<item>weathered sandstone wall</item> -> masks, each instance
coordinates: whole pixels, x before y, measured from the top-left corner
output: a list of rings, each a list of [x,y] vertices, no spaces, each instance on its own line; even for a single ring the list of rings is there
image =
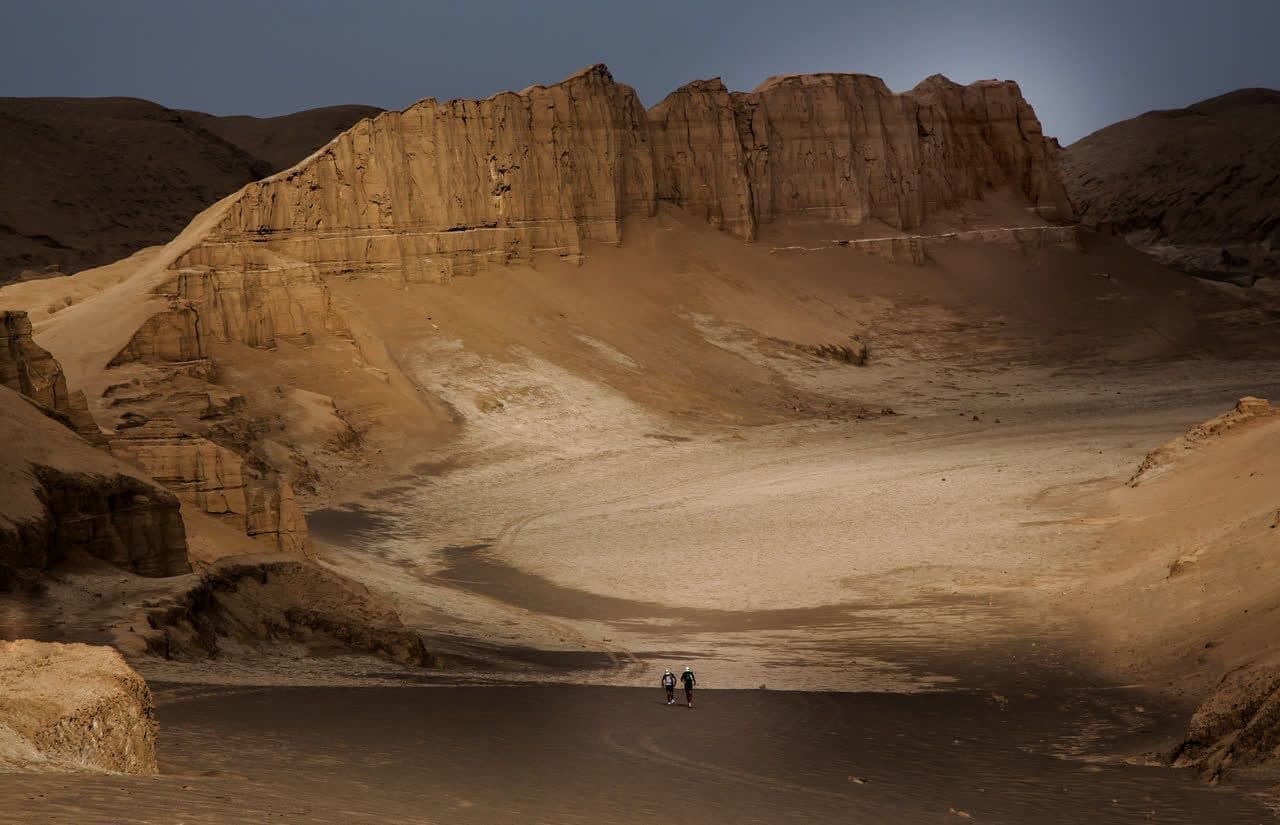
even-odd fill
[[[0,433],[0,583],[6,578],[38,572],[73,554],[81,551],[142,575],[163,576],[187,572],[186,540],[177,498],[105,452],[93,448],[21,396],[0,387],[0,415],[6,423]]]
[[[90,414],[84,394],[77,392],[69,392],[61,365],[50,353],[35,343],[32,338],[32,325],[25,311],[0,311],[0,384],[65,417],[70,426],[86,439],[97,446],[105,446],[105,439]]]
[[[585,240],[619,241],[622,217],[654,210],[652,163],[645,127],[645,114],[633,89],[614,83],[606,68],[596,65],[550,87],[539,86],[478,101],[423,101],[402,112],[390,112],[357,124],[303,164],[244,190],[208,243],[214,244],[255,240],[331,273],[357,264],[363,269],[390,268],[412,280],[427,280],[474,270],[480,263],[529,258],[536,250],[576,257]]]
[[[176,494],[182,501],[219,519],[265,545],[263,550],[305,555],[311,548],[303,513],[295,500],[290,482],[277,472],[253,468],[239,454],[207,439],[186,433],[171,420],[154,419],[141,426],[123,431],[112,443],[113,452],[143,468],[152,478]]]
[[[14,770],[93,771],[136,774],[156,774],[157,725],[151,694],[145,681],[126,664],[122,656],[112,648],[75,644],[59,644],[24,640],[0,643],[0,767]]]
[[[189,254],[188,263],[256,270],[250,249],[268,249],[315,267],[320,274],[383,273],[407,281],[446,279],[485,264],[528,259],[539,250],[575,259],[586,241],[620,242],[624,217],[652,214],[657,200],[670,201],[741,238],[754,239],[760,225],[786,215],[816,217],[855,224],[875,219],[904,230],[921,225],[928,216],[999,187],[1020,190],[1032,210],[1049,219],[1069,219],[1072,212],[1040,125],[1015,83],[986,81],[962,87],[938,76],[903,94],[893,94],[880,79],[861,75],[806,75],[771,79],[751,93],[729,93],[719,80],[691,82],[645,113],[631,88],[615,83],[605,66],[593,66],[557,84],[475,101],[428,101],[357,124],[318,153],[289,171],[247,187],[204,243]]]

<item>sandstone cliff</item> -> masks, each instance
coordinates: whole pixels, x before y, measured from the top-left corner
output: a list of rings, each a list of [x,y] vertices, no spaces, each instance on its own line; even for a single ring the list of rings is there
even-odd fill
[[[113,451],[141,467],[154,479],[176,494],[182,501],[215,517],[267,546],[262,550],[304,554],[311,548],[304,517],[294,498],[291,484],[278,473],[248,465],[240,455],[207,439],[185,433],[174,421],[153,419],[113,440]]]
[[[151,694],[145,681],[112,648],[75,644],[53,644],[26,640],[0,643],[0,768],[25,770],[84,771],[154,775],[157,771],[155,748],[158,730]]]
[[[106,441],[89,412],[85,396],[79,392],[69,392],[61,365],[51,355],[32,341],[32,326],[25,312],[15,311],[0,311],[0,333],[3,337],[3,345],[0,349],[0,386],[6,386],[66,418],[70,426],[89,442],[97,446],[105,446]]]
[[[879,78],[862,75],[821,74],[772,78],[750,93],[729,93],[719,80],[695,82],[679,89],[649,112],[660,196],[747,239],[754,238],[759,225],[789,215],[824,218],[854,225],[875,219],[899,229],[919,228],[928,216],[1002,186],[1020,190],[1036,213],[1051,220],[1070,219],[1071,210],[1037,119],[1015,83],[986,81],[963,87],[937,75],[902,95],[891,92]]]
[[[753,239],[760,225],[785,216],[817,217],[856,225],[874,219],[903,230],[919,226],[931,215],[1000,187],[1020,191],[1033,211],[1047,219],[1069,219],[1072,214],[1040,125],[1015,84],[990,81],[963,87],[936,76],[905,94],[894,94],[877,78],[858,75],[814,75],[774,78],[748,94],[730,94],[718,80],[691,83],[645,113],[632,89],[615,82],[604,66],[593,66],[551,87],[539,86],[478,101],[424,102],[362,122],[295,168],[245,188],[213,232],[186,259],[188,265],[217,267],[263,247],[317,267],[320,273],[387,273],[406,281],[436,280],[472,271],[481,264],[527,259],[540,250],[576,259],[587,241],[620,242],[624,217],[651,214],[658,200],[670,201],[743,238]]]
[[[204,358],[214,342],[236,342],[269,349],[278,338],[305,345],[324,332],[345,334],[347,324],[332,308],[324,279],[333,276],[387,277],[398,282],[443,281],[487,264],[531,260],[539,251],[577,260],[588,242],[620,243],[624,218],[651,215],[660,201],[669,202],[743,239],[754,239],[762,226],[778,219],[816,219],[854,226],[870,222],[910,231],[961,203],[1000,189],[1014,191],[1037,222],[1072,218],[1048,143],[1016,83],[989,81],[962,86],[936,76],[903,94],[893,94],[878,77],[826,74],[772,78],[751,93],[730,93],[719,80],[691,82],[645,113],[632,89],[617,82],[598,64],[551,86],[538,86],[477,101],[424,102],[359,123],[296,167],[246,187],[207,218],[211,228],[179,251],[158,294],[169,298],[170,308],[147,321],[112,363],[174,363]]]
[[[92,447],[9,388],[0,388],[0,416],[4,421],[0,439],[0,586],[7,579],[34,574],[77,552],[87,553],[143,575],[164,576],[187,572],[186,543],[177,498],[110,455]]]

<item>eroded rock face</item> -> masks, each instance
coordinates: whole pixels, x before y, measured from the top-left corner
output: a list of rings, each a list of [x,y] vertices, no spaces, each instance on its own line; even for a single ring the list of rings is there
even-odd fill
[[[478,101],[422,101],[401,113],[389,112],[351,128],[306,164],[244,189],[208,243],[257,242],[333,273],[358,263],[363,269],[391,269],[409,280],[430,280],[473,271],[479,264],[529,258],[536,250],[577,257],[585,240],[619,241],[621,219],[629,214],[647,214],[654,209],[652,158],[647,138],[644,112],[633,90],[615,83],[604,66],[595,66],[550,87],[539,86]]]
[[[1068,219],[1072,214],[1040,125],[1015,84],[991,81],[961,87],[937,76],[904,94],[894,94],[877,78],[859,75],[807,75],[772,79],[751,93],[730,94],[718,79],[688,84],[646,113],[629,87],[615,83],[605,66],[593,66],[551,87],[540,86],[479,101],[425,102],[358,124],[313,158],[290,171],[246,187],[205,243],[191,251],[188,261],[221,267],[264,248],[316,267],[320,275],[356,271],[411,281],[446,279],[485,264],[528,259],[539,250],[574,259],[587,241],[620,242],[624,217],[652,214],[657,200],[668,200],[741,237],[754,239],[759,225],[789,214],[855,223],[876,219],[905,230],[920,225],[928,215],[1003,186],[1020,190],[1033,210],[1049,219]]]
[[[136,774],[157,774],[156,755],[157,724],[151,694],[145,681],[126,664],[122,656],[112,648],[75,644],[56,644],[22,640],[0,643],[0,767],[16,770],[88,771]]]
[[[754,239],[763,224],[783,218],[818,218],[854,226],[872,220],[909,232],[934,214],[996,189],[1012,189],[1042,218],[1068,218],[1071,214],[1040,126],[1014,83],[985,82],[963,87],[935,77],[904,94],[893,94],[879,79],[858,75],[810,75],[772,79],[751,93],[730,94],[718,79],[688,84],[646,113],[633,90],[616,82],[604,66],[592,66],[553,86],[538,86],[477,101],[423,101],[405,110],[362,121],[296,167],[248,186],[197,220],[149,291],[169,303],[144,323],[110,362],[123,376],[144,375],[149,399],[131,405],[125,396],[101,400],[99,413],[116,416],[117,448],[186,500],[280,550],[295,552],[306,548],[305,526],[283,471],[292,471],[250,426],[229,436],[182,410],[195,398],[212,398],[218,345],[351,347],[353,358],[362,357],[325,279],[359,277],[408,282],[445,280],[492,263],[531,262],[539,252],[577,260],[589,242],[619,243],[625,218],[652,215],[660,201],[670,202],[743,239]],[[868,247],[877,254],[923,261],[928,251],[922,241]],[[159,411],[183,424],[161,435],[146,429]]]
[[[182,501],[222,520],[265,545],[264,550],[301,554],[309,551],[310,543],[303,514],[295,500],[290,482],[278,473],[249,466],[239,454],[207,439],[186,433],[172,421],[156,419],[126,431],[112,442],[113,451],[143,468],[152,477],[176,494]]]
[[[105,446],[105,439],[92,418],[83,394],[79,392],[69,393],[61,364],[32,340],[32,326],[26,312],[19,311],[0,311],[0,334],[3,338],[3,344],[0,348],[0,386],[5,386],[66,417],[70,426],[96,446]]]
[[[905,94],[893,94],[879,78],[862,75],[819,74],[772,78],[750,93],[729,93],[719,81],[700,81],[679,89],[650,111],[660,195],[746,239],[754,238],[758,226],[782,216],[798,215],[858,224],[874,218],[904,231],[921,225],[928,216],[968,199],[979,199],[992,187],[1021,189],[1035,212],[1053,221],[1071,218],[1071,208],[1057,174],[1054,158],[1033,112],[1014,82],[985,81],[962,87],[936,75]]]
[[[892,93],[878,77],[825,74],[772,78],[751,93],[730,93],[718,79],[688,83],[646,113],[633,92],[598,64],[557,83],[475,101],[424,102],[361,122],[296,168],[245,187],[227,206],[206,236],[179,256],[158,293],[170,297],[170,308],[147,321],[114,362],[188,362],[208,357],[210,343],[230,341],[268,349],[278,338],[305,345],[323,333],[346,333],[345,322],[331,306],[326,276],[386,277],[403,282],[444,280],[490,263],[531,260],[538,251],[577,259],[587,241],[620,242],[624,217],[652,215],[658,201],[669,201],[742,239],[754,239],[761,225],[780,218],[816,218],[856,225],[873,220],[909,232],[930,216],[998,188],[1019,192],[1032,212],[1049,219],[1070,219],[1071,209],[1038,121],[1015,83],[988,81],[962,86],[934,76],[903,95]]]
[[[1222,779],[1234,768],[1252,765],[1275,758],[1280,752],[1280,664],[1272,662],[1242,667],[1228,673],[1192,716],[1186,738],[1174,754],[1174,765],[1181,767],[1197,767],[1212,782]]]
[[[80,551],[142,575],[165,576],[188,572],[185,535],[178,498],[105,452],[93,448],[27,400],[6,388],[0,388],[0,415],[6,425],[0,429],[0,581],[35,574]]]
[[[380,605],[369,591],[361,585],[310,563],[276,558],[263,559],[243,558],[222,561],[204,575],[198,584],[171,605],[153,609],[149,615],[148,651],[167,659],[201,660],[231,649],[293,644],[310,653],[330,653],[336,649],[379,655],[410,666],[436,666],[435,658],[427,651],[420,637],[405,627],[395,612]]]

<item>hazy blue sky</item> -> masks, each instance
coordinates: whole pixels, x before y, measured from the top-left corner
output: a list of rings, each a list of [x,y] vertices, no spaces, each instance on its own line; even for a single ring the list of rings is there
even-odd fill
[[[731,89],[750,89],[771,74],[813,71],[851,71],[879,75],[899,91],[938,71],[960,82],[993,77],[1018,80],[1049,132],[1068,142],[1104,125],[1150,109],[1175,107],[1242,86],[1280,87],[1280,0],[1021,0],[785,0],[722,2],[703,0],[467,2],[287,0],[0,0],[0,95],[130,96],[218,114],[274,115],[321,105],[358,102],[399,109],[423,97],[475,97],[535,83],[550,83],[585,65],[604,61],[650,105],[685,81],[719,75]]]

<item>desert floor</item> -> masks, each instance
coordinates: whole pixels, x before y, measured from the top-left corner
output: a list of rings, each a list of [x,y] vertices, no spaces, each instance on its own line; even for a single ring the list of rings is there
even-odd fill
[[[0,821],[637,822],[677,816],[703,821],[996,822],[1263,822],[1273,815],[1264,785],[1248,778],[1211,790],[1189,773],[1154,765],[1177,741],[1201,683],[1179,695],[1188,666],[1122,650],[1092,628],[1090,587],[1100,572],[1133,563],[1106,542],[1106,504],[1149,450],[1249,393],[1277,396],[1276,364],[1192,360],[1077,374],[1067,370],[1010,369],[987,375],[959,374],[925,402],[881,388],[902,413],[865,420],[673,431],[565,420],[546,444],[484,436],[418,463],[414,471],[310,515],[326,563],[384,592],[442,656],[444,670],[406,673],[343,657],[198,664],[138,662],[157,689],[163,775],[154,779],[36,777],[0,782]],[[662,667],[694,666],[703,687],[695,710],[665,707],[656,684]]]
[[[1134,734],[1135,698],[1131,692],[1054,689],[1000,703],[973,692],[901,694],[707,690],[692,709],[666,706],[658,690],[571,686],[371,688],[203,688],[159,685],[164,774],[156,778],[37,776],[0,784],[0,822],[333,822],[478,823],[651,822],[678,817],[701,822],[1031,823],[1253,823],[1271,820],[1263,801],[1205,787],[1189,775],[1162,768],[1077,758],[1082,731],[1108,747],[1141,748],[1162,730],[1150,717]]]

